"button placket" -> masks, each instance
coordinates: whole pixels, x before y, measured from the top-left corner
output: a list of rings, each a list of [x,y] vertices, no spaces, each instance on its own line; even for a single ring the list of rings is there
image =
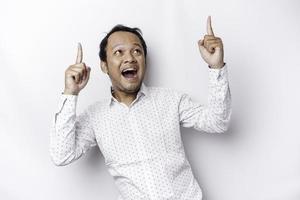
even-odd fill
[[[161,157],[157,165],[164,169],[165,167],[165,162],[167,158],[166,156],[167,154],[167,145],[165,139],[164,128],[162,124],[161,123],[162,120],[160,119],[161,117],[158,113],[158,106],[153,98],[151,98],[152,105],[155,110],[156,118],[159,119],[158,122],[157,126],[159,126],[161,131],[160,132],[160,137],[162,140],[160,146],[157,148],[160,148],[161,156]],[[159,189],[163,188],[163,192],[166,196],[164,197],[172,197],[174,194],[170,181],[169,181],[167,173],[164,171],[163,170],[163,175],[158,183],[155,184],[157,188],[158,189]],[[162,183],[167,183],[167,185],[159,185]]]
[[[134,133],[135,145],[137,146],[138,152],[137,151],[139,159],[140,160],[145,160],[143,159],[147,157],[146,152],[143,145],[143,139],[141,136],[139,129],[137,125],[137,120],[134,115],[133,112],[129,112],[128,115],[128,117],[130,122],[130,126],[135,134]],[[143,173],[145,180],[147,180],[146,182],[148,190],[148,193],[151,197],[153,200],[156,194],[152,194],[151,191],[152,191],[151,189],[155,184],[155,182],[153,178],[150,174],[153,174],[151,173]],[[142,167],[144,172],[148,172],[152,170],[151,169],[148,163],[145,162],[141,164]]]

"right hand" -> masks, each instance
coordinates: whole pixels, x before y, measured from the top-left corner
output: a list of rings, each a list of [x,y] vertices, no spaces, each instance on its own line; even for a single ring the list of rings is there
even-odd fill
[[[225,65],[224,60],[224,53],[222,39],[218,37],[215,36],[211,25],[211,19],[210,15],[207,19],[207,33],[202,40],[199,40],[198,45],[201,55],[204,60],[209,66],[210,68],[219,69],[223,67]]]
[[[78,43],[78,49],[76,63],[68,67],[66,71],[65,72],[65,85],[64,94],[78,95],[81,90],[85,87],[89,79],[91,68],[85,65],[82,61],[83,56],[82,47],[80,43]]]

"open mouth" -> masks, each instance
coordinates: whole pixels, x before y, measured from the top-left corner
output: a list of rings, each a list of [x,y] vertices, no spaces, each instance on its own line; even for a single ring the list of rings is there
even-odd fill
[[[133,79],[137,77],[137,69],[133,68],[129,68],[122,70],[121,74],[127,79]]]

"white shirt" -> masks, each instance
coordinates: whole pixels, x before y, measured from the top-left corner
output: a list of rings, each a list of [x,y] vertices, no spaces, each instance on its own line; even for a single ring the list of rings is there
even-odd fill
[[[135,100],[130,106],[120,103],[113,97],[96,102],[88,107],[82,114],[76,116],[77,95],[61,95],[58,110],[55,114],[50,140],[50,154],[53,162],[59,166],[66,165],[78,159],[92,147],[98,145],[103,155],[110,174],[111,174],[120,193],[118,200],[202,200],[202,193],[200,187],[195,179],[189,163],[186,157],[181,137],[180,126],[187,127],[192,127],[200,131],[221,133],[227,130],[231,114],[231,98],[227,75],[227,65],[220,69],[209,69],[209,83],[208,106],[193,102],[188,95],[168,88],[154,87],[147,87],[143,82]]]

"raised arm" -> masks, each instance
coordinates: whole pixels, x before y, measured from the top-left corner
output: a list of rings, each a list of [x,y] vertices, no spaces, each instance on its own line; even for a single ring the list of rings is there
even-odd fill
[[[227,70],[226,64],[222,69],[209,69],[209,75],[208,104],[206,105],[201,104],[192,100],[187,94],[183,94],[180,96],[179,109],[180,124],[184,127],[192,127],[197,130],[202,131],[209,133],[223,133],[228,129],[232,110],[231,107],[231,95],[229,86]]]
[[[55,165],[61,166],[66,165],[78,159],[79,158],[92,147],[97,145],[90,119],[91,115],[91,111],[90,107],[77,117],[76,114],[76,108],[79,91],[84,88],[88,81],[90,72],[90,68],[87,68],[83,62],[82,64],[82,48],[79,43],[76,64],[70,66],[65,73],[65,89],[63,94],[61,95],[58,110],[56,111],[51,129],[50,138],[50,156]]]
[[[180,122],[183,127],[192,127],[199,131],[203,131],[211,133],[215,132],[220,133],[225,132],[228,128],[231,115],[231,95],[229,86],[228,77],[227,67],[224,62],[224,55],[223,46],[221,38],[215,37],[211,24],[211,17],[209,16],[207,20],[207,33],[202,40],[199,40],[198,44],[200,52],[202,57],[209,67],[209,86],[208,103],[207,105],[203,105],[193,101],[191,99],[188,95],[184,94],[180,97],[179,110]]]

